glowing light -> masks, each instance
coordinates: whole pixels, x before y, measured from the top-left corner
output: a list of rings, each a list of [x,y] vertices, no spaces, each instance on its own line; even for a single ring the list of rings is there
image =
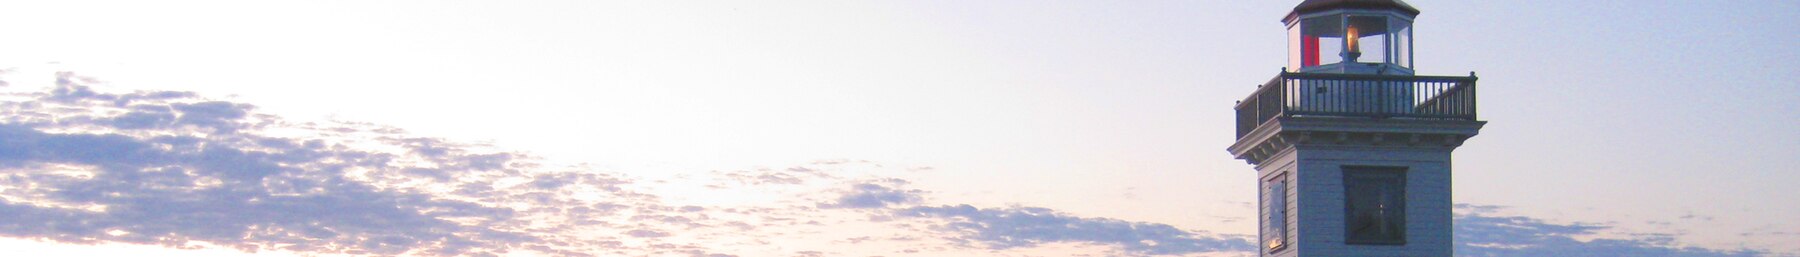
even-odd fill
[[[1346,28],[1347,52],[1352,53],[1360,53],[1359,41],[1360,35],[1358,28],[1350,26]]]

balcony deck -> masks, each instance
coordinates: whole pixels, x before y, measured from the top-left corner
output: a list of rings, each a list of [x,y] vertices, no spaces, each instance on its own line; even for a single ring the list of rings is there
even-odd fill
[[[1476,76],[1472,73],[1467,77],[1300,73],[1283,72],[1237,104],[1237,137],[1241,138],[1269,120],[1278,117],[1332,117],[1386,119],[1476,120]]]

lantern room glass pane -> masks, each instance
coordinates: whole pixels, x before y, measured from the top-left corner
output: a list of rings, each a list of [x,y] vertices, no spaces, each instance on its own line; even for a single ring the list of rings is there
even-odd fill
[[[1307,67],[1325,64],[1339,63],[1343,61],[1341,51],[1343,47],[1342,16],[1332,15],[1302,19],[1301,24],[1301,36],[1300,41],[1302,57],[1302,66]]]
[[[1413,68],[1412,61],[1412,31],[1411,22],[1403,19],[1394,19],[1393,26],[1397,32],[1393,34],[1395,43],[1394,51],[1395,63],[1400,66],[1410,69]]]
[[[1388,35],[1388,18],[1384,16],[1351,16],[1347,18],[1348,25],[1344,28],[1347,40],[1345,48],[1345,58],[1356,62],[1367,63],[1390,63],[1391,60],[1388,55],[1389,42]]]
[[[1301,40],[1300,27],[1297,23],[1292,25],[1288,26],[1288,58],[1287,69],[1291,72],[1297,72],[1303,67],[1301,47]],[[1316,51],[1314,51],[1315,57],[1316,55]]]

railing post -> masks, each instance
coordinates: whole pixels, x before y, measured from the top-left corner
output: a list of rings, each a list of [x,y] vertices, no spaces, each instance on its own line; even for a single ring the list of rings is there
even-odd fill
[[[1476,79],[1473,72],[1471,72],[1471,76],[1467,86],[1468,106],[1468,111],[1467,115],[1469,120],[1477,120],[1477,100],[1478,98],[1476,92],[1477,88]]]

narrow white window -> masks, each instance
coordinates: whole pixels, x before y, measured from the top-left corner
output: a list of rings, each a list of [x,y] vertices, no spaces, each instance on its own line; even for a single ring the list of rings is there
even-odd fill
[[[1264,229],[1265,239],[1269,252],[1275,252],[1285,248],[1287,239],[1288,226],[1287,217],[1288,216],[1287,191],[1288,184],[1285,175],[1278,175],[1267,182],[1268,188],[1266,192],[1265,199],[1267,199],[1266,209],[1267,219],[1267,225]]]

